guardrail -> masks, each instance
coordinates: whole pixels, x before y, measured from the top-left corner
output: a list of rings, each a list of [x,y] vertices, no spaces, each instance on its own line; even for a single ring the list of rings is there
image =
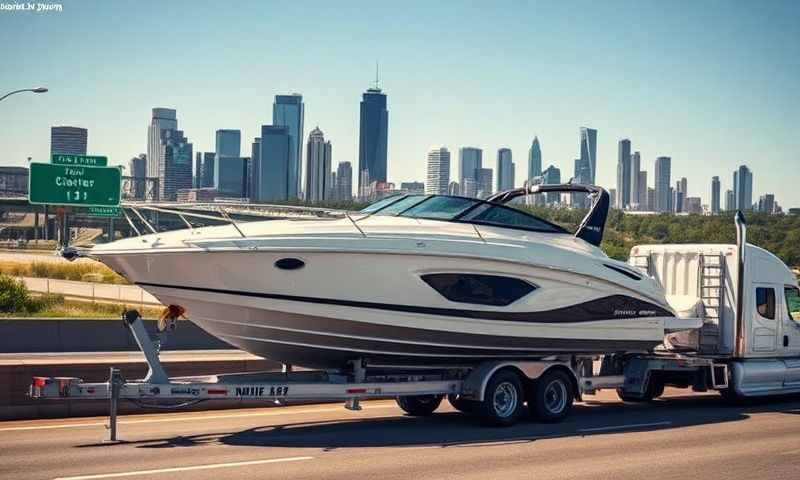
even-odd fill
[[[77,297],[89,299],[96,301],[113,301],[119,303],[158,306],[162,305],[157,299],[141,288],[135,285],[110,284],[32,277],[19,277],[31,291],[42,293],[53,293],[71,297]]]

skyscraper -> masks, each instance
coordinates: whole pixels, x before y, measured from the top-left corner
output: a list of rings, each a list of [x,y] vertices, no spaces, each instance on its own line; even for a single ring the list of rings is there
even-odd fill
[[[213,188],[215,185],[215,160],[216,152],[202,152],[202,173],[200,183],[200,188]]]
[[[363,98],[360,104],[359,160],[359,172],[368,171],[366,178],[361,172],[359,176],[359,190],[367,186],[362,184],[362,178],[370,181],[387,182],[388,119],[387,99],[375,82],[375,87],[369,89],[363,94]]]
[[[336,187],[337,189],[337,196],[338,200],[349,201],[352,199],[352,187],[353,171],[351,162],[346,161],[344,162],[339,162],[336,173],[337,181]]]
[[[674,191],[672,206],[674,213],[680,213],[685,211],[684,201],[686,197],[686,193],[683,188],[685,177],[684,179],[677,181]]]
[[[195,152],[195,164],[193,184],[193,188],[200,188],[202,181],[202,152]]]
[[[619,209],[625,209],[631,202],[631,143],[629,139],[623,139],[618,142],[617,186],[616,193],[616,207]]]
[[[631,158],[630,165],[631,163],[630,194],[630,202],[632,209],[636,210],[640,209],[640,206],[643,201],[640,192],[640,178],[641,166],[640,153],[637,151],[631,154]]]
[[[560,169],[556,168],[556,167],[552,165],[542,172],[543,184],[561,184],[561,174]],[[556,204],[560,203],[560,193],[556,192],[551,192],[546,194],[546,204]]]
[[[177,130],[176,109],[160,108],[153,108],[152,113],[151,122],[148,129],[148,135],[147,164],[146,176],[152,178],[159,178],[159,166],[163,161],[163,150],[161,142],[162,138],[161,132],[164,130]]]
[[[427,163],[427,171],[426,194],[440,194],[444,195],[448,194],[448,188],[450,181],[450,153],[446,147],[437,147],[430,150],[428,154]]]
[[[330,141],[325,141],[323,132],[317,127],[310,133],[307,145],[307,160],[305,197],[308,202],[321,202],[330,197],[332,187],[330,183],[331,181],[331,175],[332,147]]]
[[[477,190],[476,195],[479,198],[486,198],[492,194],[492,181],[493,173],[492,169],[484,168],[480,168],[476,170],[476,186]]]
[[[597,130],[585,127],[580,128],[580,168],[576,170],[576,177],[580,183],[590,184],[594,185],[596,180],[596,161],[597,139]]]
[[[532,144],[529,150],[527,180],[529,180],[542,175],[542,155],[539,141],[537,136],[535,136],[532,142]]]
[[[86,155],[87,151],[88,135],[88,130],[84,128],[68,126],[53,126],[51,129],[51,155],[55,153],[77,155]]]
[[[251,159],[249,163],[249,168],[248,177],[249,181],[248,190],[248,196],[251,202],[255,202],[257,201],[254,196],[257,190],[257,186],[260,179],[255,175],[260,166],[261,142],[261,137],[256,137],[251,144]]]
[[[671,169],[671,158],[662,156],[657,158],[655,164],[655,211],[662,212],[670,211],[671,201],[670,185]]]
[[[638,184],[639,198],[638,202],[639,204],[638,209],[644,211],[651,211],[653,208],[653,206],[649,204],[648,189],[647,176],[647,171],[640,171],[638,175]]]
[[[289,95],[276,95],[273,107],[273,126],[286,126],[292,139],[291,150],[289,155],[288,176],[287,180],[289,187],[288,198],[299,198],[301,189],[302,169],[302,147],[304,135],[304,105],[301,94],[296,93]]]
[[[743,211],[751,210],[753,204],[752,195],[753,175],[751,170],[747,166],[742,165],[733,173],[733,187],[735,207],[737,209]]]
[[[177,200],[177,190],[192,189],[192,168],[193,146],[184,135],[183,131],[171,129],[163,129],[161,133],[160,145],[161,149],[158,168],[159,188],[159,200],[172,201]]]
[[[758,204],[758,211],[762,213],[773,214],[775,211],[775,201],[774,194],[766,194],[759,197]]]
[[[735,196],[733,190],[728,189],[730,190],[726,190],[725,195],[725,210],[728,211],[732,211],[736,209]]]
[[[247,191],[246,180],[248,167],[241,156],[241,131],[232,129],[221,129],[216,131],[216,142],[214,168],[214,185],[220,197],[245,198]]]
[[[477,186],[478,182],[477,177],[477,171],[482,168],[482,150],[474,147],[463,147],[459,149],[459,174],[460,194],[466,196],[473,197],[477,196]]]
[[[515,168],[512,159],[512,151],[508,148],[500,148],[497,153],[497,165],[496,169],[497,173],[497,191],[499,192],[512,189],[514,188],[515,174]]]
[[[720,214],[720,192],[721,186],[720,181],[718,176],[713,176],[711,184],[711,212],[714,216]]]
[[[283,126],[263,125],[261,129],[261,135],[259,143],[258,162],[254,163],[251,170],[253,176],[251,198],[258,202],[281,201],[290,199],[289,193],[293,191],[294,183],[289,183],[289,170],[291,159],[291,153],[294,143],[294,137],[290,134],[289,127]]]
[[[143,153],[138,156],[131,158],[129,162],[129,172],[131,179],[131,186],[130,193],[134,199],[141,200],[145,198],[146,183],[145,179],[146,173],[146,167],[147,161],[146,154]]]

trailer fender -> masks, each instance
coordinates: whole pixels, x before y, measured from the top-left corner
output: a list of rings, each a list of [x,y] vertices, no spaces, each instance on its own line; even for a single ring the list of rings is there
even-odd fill
[[[500,361],[484,362],[472,370],[464,380],[460,396],[468,400],[483,401],[487,384],[492,375],[502,369],[510,369],[518,373],[523,379],[536,380],[549,370],[553,368],[565,369],[569,374],[573,382],[573,387],[578,397],[577,379],[575,374],[568,362],[558,360],[544,361]]]

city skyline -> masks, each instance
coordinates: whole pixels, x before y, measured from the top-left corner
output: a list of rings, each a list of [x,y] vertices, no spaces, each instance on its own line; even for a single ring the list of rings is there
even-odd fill
[[[159,6],[158,18],[137,11],[133,23],[118,19],[111,5],[85,5],[68,1],[59,15],[24,14],[24,23],[9,15],[0,15],[0,35],[13,45],[15,38],[26,37],[26,52],[8,51],[8,66],[0,74],[0,83],[11,86],[43,83],[52,90],[44,96],[8,98],[0,107],[3,117],[16,119],[0,132],[5,165],[25,165],[27,157],[46,162],[49,146],[43,141],[52,125],[74,125],[90,129],[89,153],[109,155],[111,164],[123,164],[143,151],[141,128],[152,107],[162,105],[179,110],[182,129],[198,151],[213,151],[213,131],[224,126],[240,128],[245,139],[259,136],[259,127],[270,122],[268,111],[276,93],[301,92],[306,106],[306,123],[319,124],[337,145],[337,158],[358,168],[359,99],[374,75],[374,60],[381,60],[381,87],[389,96],[388,180],[397,183],[425,178],[425,154],[429,145],[474,145],[490,153],[505,145],[525,159],[534,134],[544,143],[542,165],[555,165],[572,177],[576,128],[587,125],[597,129],[597,184],[615,187],[617,140],[630,137],[641,154],[641,169],[652,172],[657,156],[671,156],[673,171],[691,178],[688,195],[708,199],[711,176],[721,176],[726,191],[732,170],[745,163],[758,173],[753,199],[769,191],[786,207],[800,205],[800,195],[785,172],[797,163],[797,140],[790,126],[798,123],[798,93],[791,87],[798,77],[797,59],[800,47],[796,4],[775,2],[765,6],[716,4],[693,16],[681,15],[687,3],[667,5],[582,6],[604,19],[616,11],[632,26],[623,37],[562,7],[551,5],[514,5],[518,13],[489,12],[486,31],[476,35],[461,28],[485,13],[466,6],[451,13],[456,27],[446,41],[426,33],[432,17],[415,23],[401,33],[399,26],[418,14],[423,4],[413,4],[386,27],[383,8],[366,4],[347,15],[331,6],[319,6],[332,20],[309,34],[308,42],[325,45],[326,56],[309,63],[298,44],[270,50],[263,42],[252,42],[256,25],[274,36],[297,28],[301,7],[288,4],[266,16],[258,14],[258,4],[245,2],[229,18],[242,26],[223,39],[195,34],[197,23],[212,25],[199,5],[188,10],[179,2]],[[168,77],[145,76],[130,82],[129,71],[151,71],[162,62],[147,54],[169,18],[170,51],[196,53],[172,56]],[[88,58],[107,57],[108,63],[82,65],[80,82],[58,73],[72,64],[67,53],[78,47]],[[216,77],[194,75],[197,51],[222,59],[222,73]],[[85,25],[117,33],[113,42],[94,42],[79,32]],[[571,61],[592,41],[592,78],[575,74],[586,66]],[[630,48],[622,78],[615,50],[633,43],[644,45]],[[515,105],[499,122],[491,113],[498,102]],[[525,26],[524,18],[534,13],[547,21],[540,29]],[[529,75],[528,56],[536,43],[536,69],[545,75]],[[446,59],[447,74],[433,74],[432,63]],[[448,57],[451,45],[464,45],[463,52]],[[490,52],[507,51],[501,64]],[[256,53],[269,68],[249,61]],[[123,96],[115,92],[118,85],[130,85]],[[32,55],[52,60],[31,63]],[[60,34],[59,26],[67,24],[74,27]],[[355,41],[367,35],[373,42]]]

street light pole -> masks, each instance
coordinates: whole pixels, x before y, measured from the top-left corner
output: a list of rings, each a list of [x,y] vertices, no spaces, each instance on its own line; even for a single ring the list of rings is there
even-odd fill
[[[22,89],[10,92],[0,97],[0,101],[14,94],[23,92],[44,93],[48,91],[48,89],[44,87],[36,87],[38,88]]]

